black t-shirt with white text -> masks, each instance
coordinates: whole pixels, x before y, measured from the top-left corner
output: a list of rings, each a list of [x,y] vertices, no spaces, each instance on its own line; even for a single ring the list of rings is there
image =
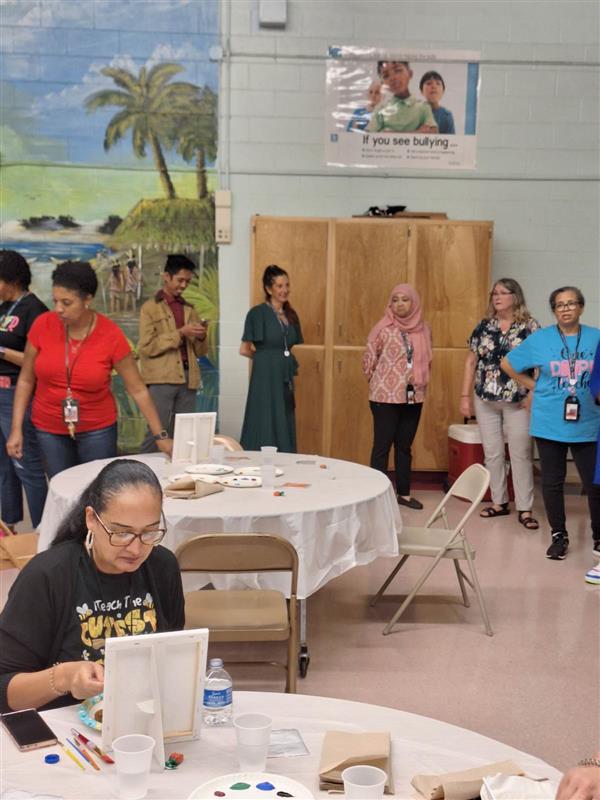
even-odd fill
[[[30,292],[17,301],[7,301],[0,304],[0,347],[11,349],[21,352],[25,350],[28,333],[35,319],[48,310],[44,303],[35,295]],[[0,375],[9,376],[13,385],[15,384],[19,374],[20,366],[0,358]]]

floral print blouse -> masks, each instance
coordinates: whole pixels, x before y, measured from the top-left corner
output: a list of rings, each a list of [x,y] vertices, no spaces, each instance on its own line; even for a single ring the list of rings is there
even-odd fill
[[[500,363],[507,353],[518,346],[531,334],[541,327],[535,319],[531,318],[523,322],[514,322],[506,333],[502,333],[498,320],[494,317],[483,319],[473,331],[468,341],[469,349],[477,355],[474,389],[477,396],[486,401],[499,401],[518,404],[526,395],[528,390],[518,384],[500,369]]]
[[[413,384],[416,403],[422,403],[425,398],[426,386],[415,384],[413,373],[408,371],[408,364],[406,348],[401,332],[394,326],[389,326],[382,329],[374,342],[368,342],[367,347],[363,355],[363,370],[369,382],[369,400],[373,402],[398,404],[407,402],[407,384]]]

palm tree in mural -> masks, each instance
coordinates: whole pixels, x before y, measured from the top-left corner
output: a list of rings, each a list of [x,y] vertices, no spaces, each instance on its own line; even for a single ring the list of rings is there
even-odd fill
[[[177,143],[177,150],[184,160],[188,163],[195,161],[197,186],[197,197],[204,200],[208,195],[206,167],[207,161],[215,161],[217,150],[217,96],[211,89],[205,86],[192,103],[188,103],[186,107],[181,109],[181,118],[176,120],[176,125],[173,131],[173,138]]]
[[[136,156],[141,159],[146,156],[146,146],[150,147],[155,165],[159,173],[160,182],[167,199],[174,199],[176,194],[163,153],[163,146],[170,146],[171,142],[169,132],[172,128],[174,109],[184,107],[198,98],[198,86],[185,82],[168,83],[174,76],[183,71],[183,67],[173,63],[161,63],[149,69],[142,67],[138,76],[123,68],[106,67],[101,70],[102,74],[112,79],[121,90],[109,89],[101,90],[89,96],[84,103],[88,113],[110,105],[123,108],[108,122],[103,145],[106,152],[131,130],[133,149]]]

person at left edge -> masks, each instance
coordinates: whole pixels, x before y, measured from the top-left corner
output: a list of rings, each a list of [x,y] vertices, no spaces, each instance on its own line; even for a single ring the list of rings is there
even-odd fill
[[[196,393],[201,384],[201,377],[197,357],[207,352],[207,324],[199,319],[194,307],[183,298],[183,293],[194,276],[195,264],[184,255],[172,254],[167,257],[162,279],[162,288],[154,297],[143,304],[140,315],[138,351],[142,376],[158,411],[162,426],[172,438],[174,426],[175,415],[179,413],[193,413],[196,408]],[[141,447],[141,452],[152,452],[156,450],[155,439],[148,431]]]
[[[35,529],[40,522],[47,493],[47,484],[35,431],[31,422],[31,408],[27,406],[23,421],[24,452],[22,458],[13,460],[9,456],[6,449],[6,441],[10,435],[15,388],[24,356],[27,335],[36,318],[47,311],[47,307],[29,289],[31,274],[28,263],[19,252],[3,249],[0,253],[0,486],[0,506],[3,521],[11,528],[23,519],[22,488],[25,492],[32,524]]]
[[[7,444],[8,453],[15,459],[23,456],[23,419],[28,402],[33,394],[32,416],[47,475],[51,477],[67,468],[93,460],[114,457],[117,453],[117,406],[111,391],[111,375],[113,368],[120,375],[128,392],[138,405],[163,451],[170,455],[173,443],[161,426],[159,416],[134,362],[130,347],[121,329],[113,322],[90,307],[98,286],[98,280],[92,266],[88,262],[67,261],[58,265],[52,274],[52,291],[55,310],[37,318],[29,333],[22,370],[16,388],[11,432]]]

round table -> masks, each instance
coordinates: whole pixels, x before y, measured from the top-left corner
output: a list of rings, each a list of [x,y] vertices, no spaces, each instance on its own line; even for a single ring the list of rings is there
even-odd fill
[[[267,771],[296,779],[308,787],[317,799],[331,796],[319,790],[318,771],[324,733],[329,730],[356,731],[390,731],[392,739],[392,762],[396,799],[422,798],[409,784],[415,774],[435,774],[472,768],[510,759],[528,774],[558,783],[561,774],[540,759],[468,730],[399,710],[349,701],[312,696],[254,692],[234,692],[234,713],[260,711],[273,717],[273,729],[295,728],[300,731],[310,755],[267,759]],[[16,788],[70,800],[116,798],[116,781],[113,767],[102,765],[100,774],[89,767],[82,771],[62,754],[59,764],[49,765],[44,764],[44,753],[61,750],[56,748],[20,753],[3,730],[1,739],[3,788]],[[184,799],[190,795],[194,788],[215,777],[239,771],[236,757],[234,730],[230,727],[218,728],[202,728],[200,740],[166,747],[167,754],[172,748],[184,753],[185,761],[178,770],[161,772],[153,763],[148,800]],[[61,741],[70,736],[71,725],[82,731],[75,706],[42,713],[44,717]],[[100,743],[100,736],[85,729],[86,735]]]
[[[249,489],[227,488],[222,492],[194,500],[165,499],[164,508],[168,529],[163,544],[173,551],[186,540],[203,532],[257,532],[277,534],[289,540],[297,550],[299,561],[298,594],[300,604],[301,676],[306,673],[309,659],[306,644],[306,598],[333,579],[358,565],[366,565],[379,556],[398,556],[397,536],[402,524],[395,493],[387,476],[366,466],[335,459],[277,452],[274,463],[285,473],[275,480],[275,487],[284,491],[284,496],[274,496],[272,489],[255,488]],[[48,548],[61,521],[75,500],[109,460],[98,460],[71,468],[55,476],[50,482],[48,495],[40,527],[40,550]],[[229,578],[192,575],[184,575],[184,587],[188,590],[198,588],[210,581],[217,587],[241,587],[277,589],[289,592],[289,579],[277,573],[259,575],[249,574]],[[165,487],[169,475],[184,472],[184,466],[171,465],[161,454],[132,456],[152,467]],[[224,463],[235,468],[260,465],[262,454],[255,452],[226,453]],[[305,488],[284,486],[285,483],[310,484]]]

